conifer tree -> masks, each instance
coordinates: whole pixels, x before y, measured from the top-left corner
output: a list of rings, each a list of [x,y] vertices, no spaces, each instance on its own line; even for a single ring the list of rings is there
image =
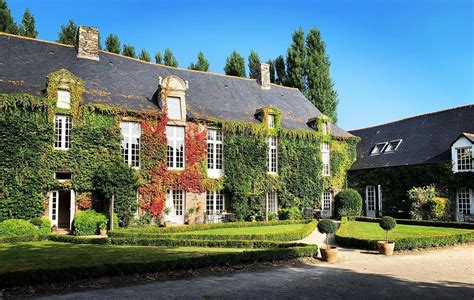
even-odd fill
[[[259,55],[253,50],[252,49],[248,58],[249,76],[254,79],[258,79],[260,72],[260,67],[261,63]]]
[[[107,37],[105,42],[106,48],[107,51],[113,53],[119,54],[120,52],[120,42],[118,36],[113,34],[109,34]]]
[[[78,28],[76,24],[75,25],[74,20],[70,19],[67,25],[62,25],[61,28],[60,32],[58,34],[58,40],[57,42],[64,44],[76,46],[76,33]]]
[[[226,63],[224,69],[226,75],[230,75],[235,76],[244,77],[246,76],[245,71],[245,61],[244,57],[239,54],[235,49],[230,56],[226,58]]]
[[[164,54],[163,61],[164,65],[170,66],[173,67],[178,67],[178,63],[172,52],[169,48],[166,48]]]
[[[7,33],[16,34],[18,33],[18,28],[12,17],[11,12],[6,1],[7,0],[0,0],[0,31]]]
[[[155,53],[155,60],[156,64],[160,64],[164,63],[162,61],[162,54],[160,52],[156,52],[158,53]]]
[[[135,49],[133,46],[126,44],[125,43],[122,51],[122,55],[134,58],[136,58],[136,54]]]
[[[19,32],[20,35],[33,38],[36,38],[38,34],[35,27],[35,19],[28,9],[26,9],[23,15],[22,24],[20,25]]]
[[[203,71],[207,72],[209,68],[209,63],[207,59],[205,57],[203,52],[199,52],[198,55],[196,64],[192,63],[190,65],[188,68],[188,69],[195,70]]]
[[[150,55],[148,51],[144,49],[142,49],[140,55],[139,54],[139,59],[143,61],[150,62],[151,60]]]
[[[302,93],[305,89],[305,80],[304,76],[305,72],[305,45],[304,32],[302,28],[298,28],[293,34],[292,39],[292,43],[287,51],[286,68],[286,77],[285,84],[291,87],[298,88]]]
[[[313,27],[308,33],[306,40],[306,52],[305,75],[307,82],[307,87],[305,91],[306,97],[324,114],[330,117],[333,123],[337,123],[337,106],[338,104],[337,93],[334,88],[334,84],[330,76],[330,62],[328,57],[326,54],[326,46],[321,37],[319,30]]]
[[[275,70],[276,74],[275,83],[282,85],[285,83],[286,75],[286,70],[284,58],[281,54],[280,57],[279,55],[275,60]]]
[[[275,73],[275,61],[270,59],[270,60],[267,61],[268,66],[269,64],[270,77],[270,81],[271,83],[275,83],[275,78],[276,80]]]

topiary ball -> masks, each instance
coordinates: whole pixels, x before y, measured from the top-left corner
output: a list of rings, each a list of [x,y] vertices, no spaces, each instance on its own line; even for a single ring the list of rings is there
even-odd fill
[[[331,234],[336,232],[337,228],[337,227],[336,223],[328,219],[326,219],[319,222],[318,221],[317,227],[319,232],[323,234]]]
[[[381,228],[387,231],[389,231],[395,228],[397,224],[395,219],[391,217],[387,216],[385,216],[380,219],[379,224]]]
[[[335,197],[335,203],[334,201],[336,211],[338,215],[338,219],[344,215],[354,216],[358,216],[361,214],[363,202],[361,195],[357,191],[353,189],[345,189],[338,193]]]

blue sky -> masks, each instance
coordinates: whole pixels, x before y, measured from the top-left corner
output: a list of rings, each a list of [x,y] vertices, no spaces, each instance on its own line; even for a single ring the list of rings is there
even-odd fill
[[[469,0],[371,0],[351,1],[347,0],[305,1],[294,0],[280,1],[126,1],[122,0],[108,1],[85,0],[77,1],[47,0],[9,0],[8,3],[16,20],[20,21],[25,8],[29,8],[36,17],[39,39],[56,40],[60,26],[72,18],[80,25],[90,25],[99,27],[103,41],[109,33],[116,33],[122,42],[134,45],[138,52],[142,47],[153,53],[168,48],[172,49],[181,67],[186,67],[195,59],[198,52],[203,51],[209,60],[211,71],[222,73],[226,57],[235,49],[246,57],[252,49],[256,50],[264,61],[285,53],[291,41],[291,33],[300,26],[306,31],[313,27],[319,28],[327,45],[327,51],[332,63],[331,74],[339,95],[339,125],[345,129],[354,129],[386,122],[414,115],[461,105],[474,103],[474,23],[473,1]]]

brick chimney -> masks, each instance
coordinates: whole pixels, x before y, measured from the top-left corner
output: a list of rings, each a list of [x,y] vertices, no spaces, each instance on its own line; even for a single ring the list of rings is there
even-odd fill
[[[259,80],[258,80],[260,84],[262,89],[266,89],[267,90],[271,88],[270,79],[270,65],[265,63],[262,63],[260,67],[260,73]]]
[[[77,40],[77,44],[76,48],[77,52],[77,57],[99,61],[99,32],[97,28],[93,27],[84,26],[80,26],[78,29],[76,38]]]

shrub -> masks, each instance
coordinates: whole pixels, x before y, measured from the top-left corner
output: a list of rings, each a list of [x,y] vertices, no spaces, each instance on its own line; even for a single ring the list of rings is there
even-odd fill
[[[98,233],[99,229],[99,225],[107,221],[107,216],[103,214],[98,213],[93,210],[87,210],[85,211],[79,212],[76,216],[74,223],[74,231],[75,235],[94,235]]]
[[[326,246],[328,246],[328,235],[335,233],[337,229],[337,227],[336,223],[328,219],[327,219],[320,221],[317,225],[318,231],[323,234],[326,234]]]
[[[395,228],[397,224],[395,219],[389,216],[385,216],[381,218],[379,224],[382,229],[386,231],[386,240],[388,243],[388,231],[389,231]]]
[[[278,216],[280,220],[298,220],[302,219],[302,214],[299,208],[297,207],[291,207],[289,208],[283,208],[279,210],[279,214]]]
[[[448,198],[436,197],[433,198],[434,206],[432,212],[432,218],[436,220],[449,221],[451,218],[451,214],[449,208],[450,207]]]
[[[36,236],[38,232],[37,228],[33,224],[26,220],[14,219],[10,219],[4,221],[0,223],[0,237],[10,238],[11,237],[32,237]]]
[[[343,216],[354,217],[361,215],[363,201],[361,196],[356,190],[352,189],[345,189],[337,194],[335,198],[335,209],[339,219]]]
[[[474,223],[464,222],[451,222],[441,221],[423,220],[401,219],[395,219],[397,224],[416,225],[423,226],[442,227],[455,228],[470,229],[474,229]],[[356,221],[379,223],[380,218],[362,217],[356,217]]]
[[[39,231],[39,235],[43,236],[51,233],[51,223],[49,219],[44,217],[40,218],[35,218],[30,220],[30,224],[31,223],[37,227]]]
[[[410,213],[411,218],[419,220],[449,220],[451,216],[449,209],[449,202],[447,198],[436,197],[436,189],[434,185],[422,187],[415,187],[408,191],[408,194],[413,203]]]

